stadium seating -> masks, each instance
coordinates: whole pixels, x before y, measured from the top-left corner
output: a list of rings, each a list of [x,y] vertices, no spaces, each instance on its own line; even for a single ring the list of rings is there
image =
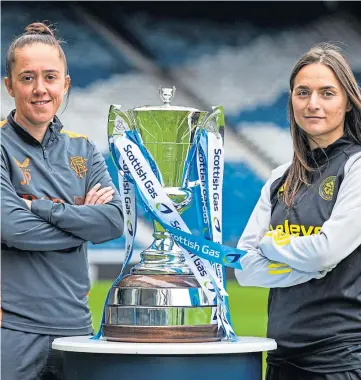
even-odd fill
[[[339,15],[326,16],[304,27],[299,27],[269,31],[241,23],[220,28],[216,22],[195,20],[186,26],[182,20],[170,19],[155,20],[151,15],[140,13],[129,15],[125,27],[151,51],[157,65],[170,73],[208,106],[220,104],[225,108],[227,128],[231,128],[235,136],[240,132],[246,135],[261,152],[278,164],[289,160],[292,154],[287,119],[286,108],[288,92],[288,77],[293,64],[299,56],[314,44],[321,41],[345,41],[345,48],[352,53],[350,60],[360,82],[361,70],[360,31],[351,15]],[[86,134],[94,141],[104,154],[115,183],[117,174],[108,154],[106,133],[107,115],[110,104],[120,104],[126,109],[146,104],[161,104],[157,92],[160,80],[149,73],[140,71],[131,61],[95,30],[64,10],[60,4],[38,6],[22,4],[22,12],[17,11],[15,4],[5,3],[2,10],[2,56],[14,36],[20,33],[22,27],[35,20],[49,19],[58,23],[59,35],[68,42],[65,48],[73,87],[69,104],[66,110],[60,117],[67,129]],[[224,242],[234,247],[255,204],[267,175],[260,175],[250,160],[246,162],[238,152],[238,141],[233,141],[232,159],[227,161],[225,166],[224,203]],[[101,254],[110,261],[121,261],[124,242],[123,238],[97,246],[91,246],[90,258],[97,262],[98,250],[107,251],[109,255]],[[151,241],[149,224],[145,223],[144,232],[138,235],[136,249],[137,253]],[[2,85],[2,118],[13,108],[12,99],[5,95],[5,90]],[[173,104],[192,106],[193,99],[179,90]],[[184,217],[196,232],[195,210],[189,210]],[[14,24],[12,16],[18,12],[18,20]],[[2,58],[2,77],[4,74],[4,63]]]

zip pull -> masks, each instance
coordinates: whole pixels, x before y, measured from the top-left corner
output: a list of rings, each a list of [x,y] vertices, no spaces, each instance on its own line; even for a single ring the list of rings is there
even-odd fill
[[[53,142],[57,137],[55,133],[54,134],[53,130],[51,126],[50,129],[51,131],[50,136],[45,147],[44,145],[43,148],[44,150],[48,148]]]
[[[49,171],[53,171],[53,170],[49,164],[48,155],[46,147],[42,147],[44,160],[45,161],[45,165]]]

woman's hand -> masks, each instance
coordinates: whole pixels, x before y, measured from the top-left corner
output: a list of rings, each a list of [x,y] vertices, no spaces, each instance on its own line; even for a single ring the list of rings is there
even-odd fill
[[[97,183],[87,194],[84,203],[84,205],[88,205],[105,204],[109,202],[113,199],[113,195],[115,190],[110,186],[102,188],[100,183]]]
[[[31,210],[31,206],[32,202],[31,200],[25,199],[23,198],[24,201],[29,209],[30,210]]]

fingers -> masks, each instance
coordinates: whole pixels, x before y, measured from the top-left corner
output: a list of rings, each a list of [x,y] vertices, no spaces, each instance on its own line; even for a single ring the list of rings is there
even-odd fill
[[[102,188],[100,188],[101,184],[97,184],[89,191],[87,195],[85,200],[84,205],[88,205],[103,204],[107,203],[112,200],[115,190],[110,186]]]
[[[31,210],[32,201],[31,201],[27,199],[23,199],[29,209]]]
[[[105,204],[109,202],[113,199],[113,196],[114,190],[113,190],[111,195],[110,195],[107,197],[100,203],[97,202],[96,204]]]
[[[96,204],[103,204],[107,203],[112,200],[114,192],[114,189],[111,187],[107,187],[105,188],[100,190],[95,194],[99,195],[100,193],[100,195],[95,203]]]
[[[87,194],[84,202],[84,205],[89,204],[91,204],[90,201],[97,191],[101,186],[101,184],[99,183],[97,184],[92,188],[90,190]]]

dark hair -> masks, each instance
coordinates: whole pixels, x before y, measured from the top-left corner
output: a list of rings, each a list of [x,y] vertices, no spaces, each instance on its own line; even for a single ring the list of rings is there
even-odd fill
[[[63,61],[65,65],[65,72],[67,76],[68,70],[67,62],[65,54],[61,45],[64,44],[64,41],[55,37],[55,29],[52,29],[51,26],[40,22],[35,22],[25,27],[25,32],[21,35],[14,39],[7,51],[6,56],[6,74],[10,81],[13,67],[15,63],[15,49],[20,49],[26,46],[31,45],[35,43],[40,43],[56,47],[58,49],[60,56]],[[70,91],[70,85],[67,93],[66,104],[67,105],[69,99]]]
[[[295,196],[302,184],[309,185],[309,173],[318,169],[316,169],[307,164],[307,158],[310,153],[310,148],[307,133],[298,126],[295,119],[292,104],[292,95],[295,77],[304,66],[314,63],[319,63],[328,66],[334,73],[344,89],[352,109],[346,113],[344,126],[346,135],[354,142],[361,144],[361,92],[351,68],[344,55],[341,48],[335,45],[328,43],[321,43],[313,47],[298,60],[292,71],[290,78],[290,90],[288,104],[288,115],[290,123],[290,130],[293,143],[294,154],[292,162],[286,178],[284,186],[283,199],[289,208],[293,204]]]

